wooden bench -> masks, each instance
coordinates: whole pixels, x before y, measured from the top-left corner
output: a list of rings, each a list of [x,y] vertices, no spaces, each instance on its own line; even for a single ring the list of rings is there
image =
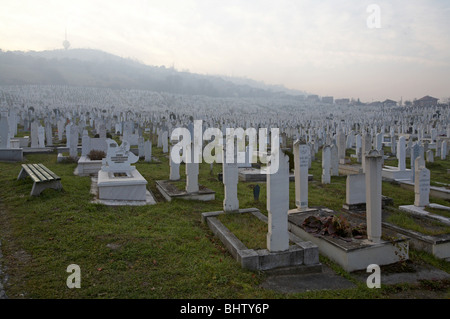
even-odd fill
[[[55,174],[42,164],[21,164],[22,168],[18,176],[17,180],[30,176],[34,182],[33,187],[31,191],[31,196],[38,196],[41,192],[47,188],[52,188],[58,190],[62,190],[61,178]]]

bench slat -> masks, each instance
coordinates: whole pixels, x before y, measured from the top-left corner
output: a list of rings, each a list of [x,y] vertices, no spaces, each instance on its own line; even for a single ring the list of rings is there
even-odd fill
[[[42,164],[37,164],[45,171],[56,180],[60,180],[61,178],[50,170],[45,166]]]
[[[55,179],[47,172],[47,171],[43,169],[37,164],[33,164],[33,166],[39,173],[43,175],[46,181],[50,181]]]
[[[45,182],[47,180],[45,176],[37,169],[32,165],[34,164],[30,164],[29,166],[32,171],[34,174],[35,175],[39,178],[41,182]]]
[[[35,182],[39,182],[41,181],[39,177],[35,175],[33,171],[28,165],[29,164],[22,164],[22,167],[26,172],[33,180]]]

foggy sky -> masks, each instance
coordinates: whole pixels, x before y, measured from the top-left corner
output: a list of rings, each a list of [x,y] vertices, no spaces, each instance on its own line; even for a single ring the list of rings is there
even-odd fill
[[[347,0],[283,0],[279,1],[253,0],[238,1],[194,0],[130,0],[126,1],[2,0],[0,14],[0,49],[5,50],[44,50],[61,49],[66,28],[71,47],[98,49],[124,57],[136,59],[146,64],[172,66],[179,70],[188,70],[193,73],[241,76],[322,95],[331,95],[336,98],[353,97],[366,101],[390,99],[394,100],[419,98],[427,94],[440,98],[450,97],[450,1],[442,0],[381,1]],[[371,13],[366,10],[371,3],[380,7],[381,28],[368,28],[367,21]]]

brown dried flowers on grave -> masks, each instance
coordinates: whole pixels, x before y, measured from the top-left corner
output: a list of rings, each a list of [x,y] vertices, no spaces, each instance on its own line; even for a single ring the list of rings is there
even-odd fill
[[[88,153],[87,157],[91,160],[100,160],[106,157],[106,153],[104,151],[100,150],[92,150]]]
[[[306,231],[310,233],[321,235],[329,235],[335,237],[339,237],[345,240],[346,239],[355,238],[359,239],[366,235],[365,225],[361,224],[357,226],[352,226],[349,222],[344,216],[340,215],[332,215],[323,217],[309,216],[304,220],[303,225]]]

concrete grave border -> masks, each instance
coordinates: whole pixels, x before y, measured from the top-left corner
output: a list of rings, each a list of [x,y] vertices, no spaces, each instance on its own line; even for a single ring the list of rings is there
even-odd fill
[[[233,257],[241,264],[242,268],[253,270],[270,271],[295,272],[306,273],[322,271],[322,266],[319,261],[319,254],[318,247],[310,242],[303,241],[292,233],[289,233],[289,239],[296,244],[290,246],[287,251],[279,252],[271,252],[266,249],[262,249],[256,250],[247,248],[226,226],[221,223],[217,217],[222,214],[237,214],[250,213],[267,224],[267,217],[255,208],[249,208],[247,209],[239,209],[239,211],[234,213],[228,213],[221,211],[202,213],[202,223],[206,223],[212,231],[223,243],[227,248]]]

